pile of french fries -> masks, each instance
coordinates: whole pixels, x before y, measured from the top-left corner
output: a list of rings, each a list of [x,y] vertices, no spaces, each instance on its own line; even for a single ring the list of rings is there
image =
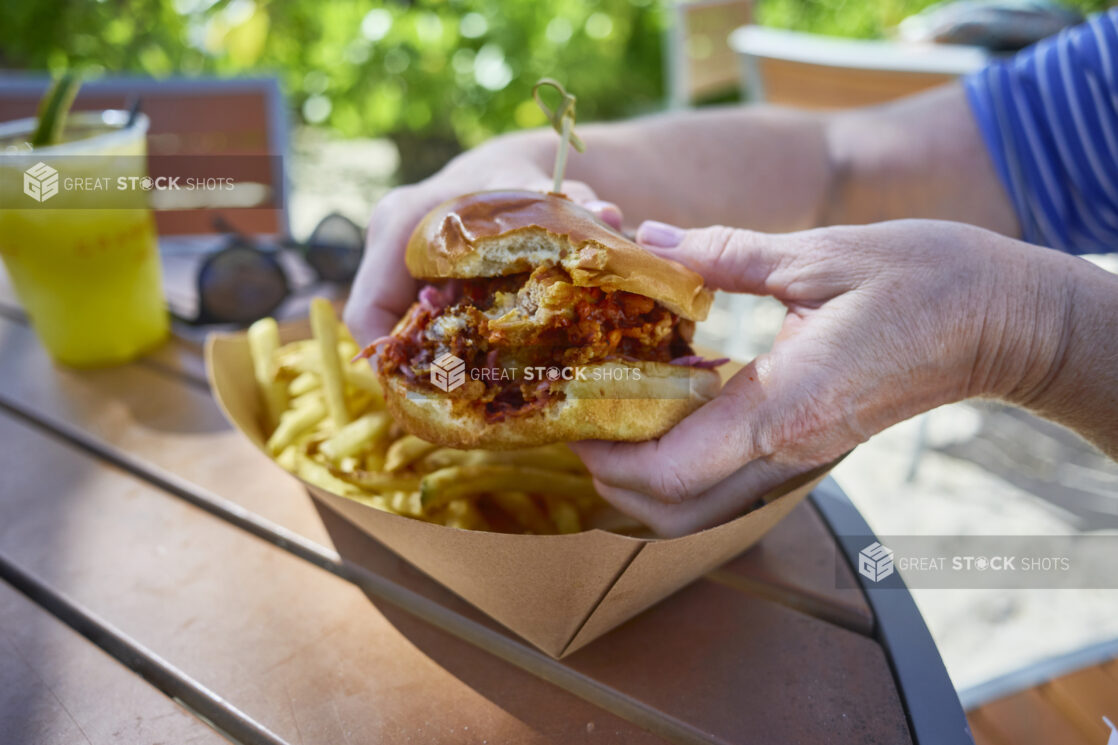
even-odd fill
[[[280,346],[277,322],[269,317],[253,324],[248,331],[254,374],[264,406],[267,452],[286,470],[323,489],[385,511],[457,528],[538,534],[578,533],[603,505],[580,459],[564,444],[514,451],[455,450],[429,443],[404,432],[385,411],[383,391],[368,361],[353,359],[360,349],[327,300],[318,298],[311,303],[312,338]]]

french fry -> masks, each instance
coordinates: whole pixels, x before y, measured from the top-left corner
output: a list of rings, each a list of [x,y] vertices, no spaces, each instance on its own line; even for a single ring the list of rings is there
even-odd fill
[[[448,527],[470,530],[488,530],[488,524],[472,501],[465,499],[456,499],[446,504],[444,511],[444,524]]]
[[[378,449],[369,452],[365,454],[364,465],[365,470],[369,471],[378,472],[384,471],[385,454],[382,450]]]
[[[366,490],[381,493],[387,493],[397,491],[415,491],[419,489],[420,481],[418,476],[397,475],[381,472],[364,471],[360,470],[348,473],[334,467],[331,472],[335,477],[348,483]]]
[[[390,494],[389,501],[390,510],[398,514],[409,514],[409,507],[408,503],[409,493],[404,491],[397,491]]]
[[[295,473],[304,480],[330,492],[344,496],[354,497],[363,496],[363,492],[354,485],[340,479],[335,476],[328,467],[299,452],[296,456],[296,466]]]
[[[392,511],[402,515],[418,518],[426,518],[421,508],[418,491],[397,491],[392,493],[389,498],[389,503]]]
[[[321,399],[310,401],[305,405],[289,409],[280,416],[279,423],[275,430],[269,438],[266,444],[267,451],[274,456],[295,441],[297,437],[317,425],[326,415],[326,409]]]
[[[586,469],[578,456],[565,445],[559,444],[519,450],[499,451],[471,451],[474,455],[473,463],[518,465],[549,470],[587,473]]]
[[[416,490],[408,493],[407,506],[408,512],[413,515],[422,519],[429,519],[424,512],[419,492]]]
[[[454,465],[514,465],[525,466],[547,470],[587,473],[586,468],[574,453],[565,445],[557,444],[519,450],[501,451],[471,450],[460,450],[449,448],[441,448],[432,452],[424,458],[424,466],[433,470]]]
[[[344,324],[339,323],[337,327],[337,332],[338,340],[337,347],[340,360],[347,361],[351,360],[360,352],[360,348],[352,338]]]
[[[317,373],[310,371],[306,371],[296,376],[287,386],[287,391],[290,396],[295,398],[313,391],[318,390],[321,386],[321,378]]]
[[[356,362],[347,364],[344,369],[346,382],[356,388],[366,392],[372,396],[374,406],[379,409],[383,409],[385,404],[383,391],[379,381],[369,364],[362,359]]]
[[[511,517],[527,532],[543,535],[556,533],[555,527],[544,513],[528,495],[519,491],[506,491],[504,492],[495,492],[491,495],[493,501],[500,509]]]
[[[320,389],[315,389],[289,399],[290,408],[298,408],[305,407],[312,404],[324,405],[324,400]]]
[[[369,494],[361,492],[355,495],[347,495],[352,499],[379,510],[387,512],[393,512],[388,500],[385,496],[377,494]]]
[[[369,447],[386,434],[391,421],[386,412],[378,412],[364,415],[344,426],[320,445],[319,450],[328,459],[339,464],[342,459],[354,455]]]
[[[297,456],[299,451],[297,446],[293,445],[287,445],[275,458],[276,462],[287,471],[292,472],[296,472],[298,463]]]
[[[336,427],[339,429],[349,422],[349,415],[344,395],[344,389],[342,367],[338,352],[338,322],[332,306],[325,298],[314,298],[311,303],[310,312],[312,330],[319,348],[322,384],[328,412]]]
[[[574,500],[597,497],[591,479],[586,476],[550,471],[529,467],[505,465],[466,465],[444,468],[425,475],[420,482],[421,500],[425,509],[437,507],[455,499],[487,492],[508,491],[519,491],[563,497]]]
[[[437,470],[451,466],[464,465],[471,465],[476,463],[476,454],[480,451],[466,450],[461,450],[450,448],[438,448],[422,458],[418,465],[424,470],[431,471]]]
[[[400,470],[436,450],[439,446],[425,441],[412,435],[405,435],[389,446],[385,459],[385,470],[392,472]]]
[[[317,342],[312,338],[289,343],[280,348],[274,355],[274,360],[278,374],[282,377],[293,378],[302,373],[308,371],[318,373],[320,368],[316,361]]]
[[[348,456],[340,459],[337,464],[339,470],[349,473],[358,470],[362,464],[358,458],[354,456]],[[320,446],[320,453],[321,451],[321,444]]]
[[[571,502],[557,498],[547,498],[546,502],[548,507],[548,514],[560,534],[576,533],[581,531],[581,522],[578,509]]]
[[[273,318],[265,318],[257,321],[249,327],[247,335],[255,380],[261,395],[267,420],[267,427],[271,429],[277,426],[281,415],[287,406],[287,394],[282,383],[277,380],[277,370],[274,359],[279,343],[278,326]]]

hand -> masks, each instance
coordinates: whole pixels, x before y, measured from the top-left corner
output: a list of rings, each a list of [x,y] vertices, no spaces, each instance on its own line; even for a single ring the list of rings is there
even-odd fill
[[[364,344],[389,333],[398,319],[416,299],[418,284],[410,275],[404,263],[405,247],[410,234],[426,213],[445,200],[470,192],[495,189],[520,188],[538,191],[551,191],[552,182],[548,171],[555,146],[555,136],[542,131],[496,139],[455,159],[436,175],[420,183],[395,189],[384,196],[375,207],[369,223],[365,253],[345,309],[345,321],[358,342]],[[615,205],[598,200],[592,189],[581,182],[564,181],[563,193],[588,208],[606,222],[620,229],[621,213]]]
[[[831,461],[889,425],[939,405],[979,394],[1026,399],[1058,368],[1061,334],[1068,311],[1067,291],[1053,272],[1038,271],[1043,250],[973,227],[938,221],[901,221],[862,227],[840,227],[774,235],[717,227],[688,231],[651,221],[641,225],[636,238],[650,250],[692,267],[715,289],[775,296],[789,311],[771,351],[758,357],[729,380],[720,394],[659,439],[643,443],[584,442],[573,445],[591,471],[601,494],[619,509],[665,535],[681,535],[737,516],[762,493],[795,475]]]

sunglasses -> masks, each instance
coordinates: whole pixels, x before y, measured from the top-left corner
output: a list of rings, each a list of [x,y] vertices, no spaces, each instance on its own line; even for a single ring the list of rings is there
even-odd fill
[[[226,245],[205,258],[198,269],[196,279],[197,315],[192,319],[174,314],[176,320],[192,325],[223,324],[247,324],[273,314],[285,300],[322,282],[349,283],[355,276],[364,251],[364,232],[354,221],[334,212],[325,218],[315,227],[305,244],[287,240],[272,245],[264,244],[241,233],[219,215],[214,221],[217,231],[229,234]],[[314,273],[317,280],[296,288],[279,258],[284,251],[299,256]]]

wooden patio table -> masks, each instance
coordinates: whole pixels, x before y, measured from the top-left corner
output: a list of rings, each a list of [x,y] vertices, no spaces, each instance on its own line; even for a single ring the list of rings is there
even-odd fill
[[[907,591],[876,592],[852,572],[841,549],[844,535],[865,535],[869,528],[830,479],[754,548],[561,662],[538,652],[323,507],[226,424],[207,389],[199,345],[177,339],[135,364],[83,372],[54,365],[36,339],[5,280],[0,285],[0,743],[146,743],[565,743],[971,743],[965,719],[933,643]]]

